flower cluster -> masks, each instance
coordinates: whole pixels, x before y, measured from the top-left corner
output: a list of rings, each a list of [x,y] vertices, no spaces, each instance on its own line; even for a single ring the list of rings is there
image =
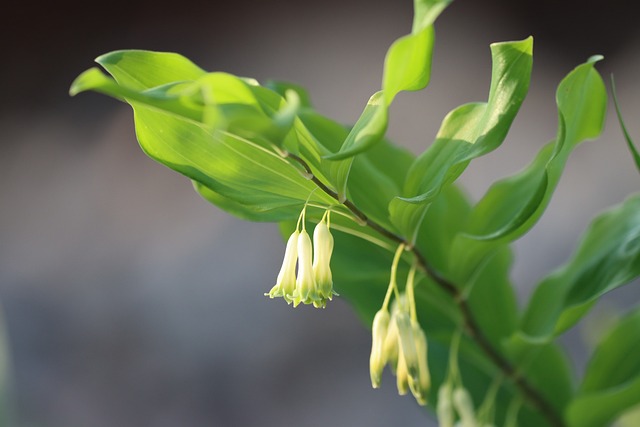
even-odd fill
[[[474,407],[473,402],[469,393],[464,387],[458,386],[454,389],[449,381],[441,386],[438,392],[438,402],[436,412],[440,427],[493,427],[492,423],[484,423],[479,420]],[[456,416],[457,413],[459,420],[454,423]]]
[[[377,312],[373,322],[372,345],[370,360],[370,370],[371,380],[373,388],[379,388],[381,381],[381,375],[385,365],[389,364],[397,379],[397,386],[399,394],[404,395],[410,390],[420,405],[426,405],[431,382],[427,359],[427,343],[426,336],[419,323],[410,316],[405,295],[402,295],[392,303],[391,313],[384,307]]]
[[[413,277],[415,270],[411,271],[407,281],[406,292],[402,294],[398,292],[395,279],[398,260],[403,249],[402,244],[396,253],[392,268],[391,279],[385,300],[381,309],[375,315],[372,327],[372,348],[370,358],[370,373],[373,388],[379,388],[381,381],[381,375],[386,364],[389,364],[397,379],[397,386],[399,394],[404,395],[410,390],[420,405],[426,405],[431,382],[430,374],[427,361],[427,341],[426,336],[417,319],[415,308],[415,300],[413,294]],[[391,293],[394,289],[397,295],[391,306],[391,313],[387,308]]]
[[[315,308],[325,307],[328,300],[332,299],[333,295],[337,295],[333,290],[333,283],[330,263],[334,242],[333,237],[330,232],[329,210],[325,213],[321,221],[316,225],[313,235],[313,245],[310,237],[305,228],[305,209],[303,209],[295,230],[289,238],[287,242],[283,263],[277,278],[275,286],[265,295],[271,298],[283,297],[287,303],[297,307],[300,303],[307,304],[313,304]]]
[[[456,334],[453,338],[449,355],[449,368],[445,379],[438,390],[436,413],[440,427],[494,427],[495,411],[495,399],[503,379],[501,376],[496,377],[492,386],[484,392],[484,399],[480,406],[476,409],[470,393],[464,386],[458,364],[458,354],[461,338],[461,334]],[[518,399],[513,401],[507,412],[504,426],[516,427],[518,412],[522,401]]]

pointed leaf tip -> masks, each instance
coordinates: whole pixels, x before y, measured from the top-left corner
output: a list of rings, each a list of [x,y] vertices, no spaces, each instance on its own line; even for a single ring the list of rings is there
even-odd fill
[[[102,73],[97,67],[92,67],[79,75],[72,83],[69,90],[69,95],[74,96],[79,93],[94,89],[102,85],[110,79]]]
[[[594,55],[590,56],[586,62],[590,64],[594,64],[604,59],[604,56],[599,54]]]

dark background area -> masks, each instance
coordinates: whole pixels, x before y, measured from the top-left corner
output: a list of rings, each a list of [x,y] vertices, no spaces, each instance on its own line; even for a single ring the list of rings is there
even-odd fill
[[[392,41],[410,31],[413,5],[407,1],[164,2],[118,0],[106,3],[5,1],[0,29],[1,64],[0,69],[0,297],[8,338],[11,389],[17,426],[132,426],[375,426],[430,425],[430,417],[408,397],[397,397],[392,377],[386,377],[381,390],[370,390],[368,372],[369,334],[346,303],[338,298],[325,310],[292,309],[281,302],[265,299],[280,265],[283,245],[274,224],[245,224],[199,199],[186,179],[146,159],[137,146],[129,108],[93,92],[72,98],[66,93],[75,76],[93,65],[93,58],[110,50],[134,48],[180,52],[205,69],[264,79],[276,78],[304,84],[320,112],[346,123],[355,121],[369,96],[379,88],[384,54]],[[503,147],[470,166],[461,183],[477,199],[493,180],[521,169],[556,132],[555,88],[564,75],[593,54],[605,55],[598,67],[606,81],[614,73],[630,133],[640,139],[640,30],[632,2],[456,0],[436,22],[437,35],[432,84],[424,92],[399,95],[391,110],[390,138],[418,153],[431,142],[445,113],[463,102],[486,100],[490,76],[489,43],[534,36],[534,71],[529,95]],[[610,107],[604,136],[575,150],[548,212],[532,232],[516,243],[516,262],[513,277],[523,302],[539,278],[568,258],[580,233],[596,213],[640,189],[640,182]],[[594,314],[616,313],[640,299],[637,284],[612,293]],[[579,373],[589,344],[578,329],[566,340]]]

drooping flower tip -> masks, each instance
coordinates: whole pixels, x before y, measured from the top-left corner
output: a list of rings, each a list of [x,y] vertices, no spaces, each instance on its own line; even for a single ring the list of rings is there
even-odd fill
[[[420,325],[416,320],[411,318],[405,295],[401,294],[392,304],[390,313],[384,308],[378,311],[374,319],[372,330],[372,348],[370,362],[371,381],[374,388],[378,388],[380,384],[380,376],[385,364],[389,364],[396,378],[398,393],[403,396],[410,391],[420,405],[426,405],[431,383],[431,379],[427,359],[427,343],[426,336]]]
[[[331,273],[330,262],[334,244],[334,240],[326,220],[325,216],[321,222],[317,224],[314,230],[313,243],[314,256],[313,261],[313,271],[315,278],[318,292],[322,298],[331,300],[334,293],[333,288],[332,271]]]
[[[450,383],[447,382],[442,385],[438,391],[438,397],[436,411],[438,422],[440,427],[454,427],[455,414],[454,413],[452,401],[452,389]]]
[[[414,338],[414,333],[411,320],[408,313],[402,311],[397,313],[396,319],[396,323],[398,331],[399,341],[404,359],[407,368],[408,374],[413,380],[418,381],[418,376],[419,366],[418,354]]]
[[[414,342],[418,358],[418,370],[417,377],[411,377],[409,383],[414,396],[420,405],[426,405],[428,395],[431,385],[431,381],[430,372],[428,366],[427,342],[425,333],[416,321],[412,321],[412,325]]]
[[[294,308],[301,303],[310,304],[320,301],[318,293],[312,265],[313,259],[313,251],[311,239],[307,232],[303,228],[298,237],[298,270],[295,285],[295,289]]]
[[[374,318],[372,326],[372,345],[370,357],[370,375],[373,388],[379,388],[380,386],[382,372],[387,361],[384,344],[386,339],[390,320],[389,312],[383,308],[378,311]]]
[[[465,427],[470,426],[476,426],[476,416],[473,401],[468,391],[463,387],[457,387],[453,392],[453,404],[457,412],[460,417],[461,425]]]
[[[296,285],[296,266],[298,258],[298,238],[300,233],[297,229],[288,239],[282,266],[277,277],[275,286],[271,289],[269,293],[264,295],[271,298],[282,297],[289,303],[292,301]]]

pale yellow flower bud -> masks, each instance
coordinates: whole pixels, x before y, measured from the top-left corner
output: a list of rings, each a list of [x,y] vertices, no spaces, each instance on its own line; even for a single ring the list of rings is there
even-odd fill
[[[391,318],[387,335],[384,344],[384,351],[387,357],[387,361],[391,367],[393,373],[395,374],[397,369],[398,359],[399,340],[397,324],[397,313],[405,309],[406,303],[406,298],[403,293],[399,298],[394,300],[391,305]]]
[[[418,376],[417,381],[410,376],[409,382],[412,392],[419,404],[426,405],[429,391],[431,384],[431,379],[428,364],[428,357],[426,336],[417,321],[412,321],[413,336],[418,359]]]
[[[390,317],[389,312],[385,309],[380,309],[375,315],[372,326],[372,345],[370,357],[370,373],[372,385],[373,388],[379,388],[380,386],[382,373],[387,360],[384,350],[385,339],[386,339],[390,321]]]
[[[400,345],[408,373],[412,380],[418,382],[419,380],[419,370],[418,355],[415,343],[412,323],[408,313],[404,312],[397,312],[396,323],[398,330]]]
[[[408,374],[407,367],[403,353],[402,346],[398,345],[398,360],[396,370],[397,387],[399,395],[406,395],[409,389]]]
[[[299,234],[297,247],[298,251],[298,268],[294,304],[295,307],[301,302],[306,304],[310,304],[314,301],[318,301],[319,297],[317,294],[315,279],[313,272],[312,261],[312,242],[307,232],[303,229]]]
[[[386,337],[383,344],[383,350],[385,354],[392,371],[395,374],[397,370],[399,345],[399,339],[397,326],[396,321],[396,312],[392,311],[389,325]]]
[[[455,417],[453,409],[452,400],[452,389],[450,383],[444,383],[440,388],[438,392],[438,398],[436,411],[439,427],[454,427],[454,419]]]
[[[323,298],[331,300],[333,295],[333,286],[332,275],[330,267],[330,262],[334,244],[334,241],[324,217],[321,222],[317,224],[314,230],[313,241],[314,258],[313,261],[313,270],[318,291]]]
[[[469,393],[464,387],[457,387],[453,393],[453,402],[456,410],[460,417],[460,422],[462,427],[477,427],[476,417],[473,402]]]
[[[278,297],[282,297],[290,304],[292,300],[296,285],[296,265],[298,257],[297,249],[299,232],[296,230],[288,239],[282,266],[276,280],[276,284],[267,295],[271,298]]]

